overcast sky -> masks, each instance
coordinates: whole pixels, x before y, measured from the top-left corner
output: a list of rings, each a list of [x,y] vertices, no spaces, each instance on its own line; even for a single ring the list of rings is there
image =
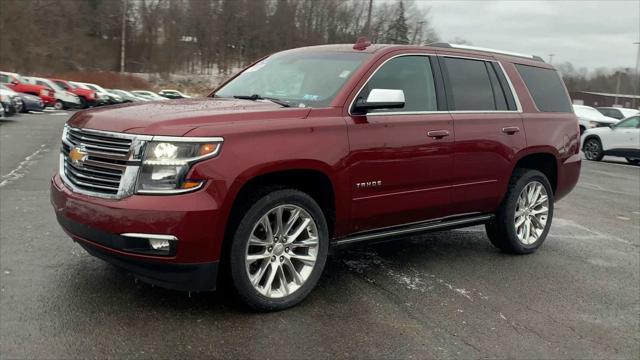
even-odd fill
[[[538,55],[549,61],[549,54],[554,54],[553,63],[569,61],[577,68],[586,67],[591,70],[600,67],[626,67],[635,68],[637,49],[632,43],[640,41],[640,0],[616,1],[611,0],[597,1],[523,1],[519,0],[501,1],[472,1],[450,0],[446,1],[416,0],[418,6],[431,6],[430,19],[433,26],[443,41],[450,41],[457,37],[470,41],[472,45]]]

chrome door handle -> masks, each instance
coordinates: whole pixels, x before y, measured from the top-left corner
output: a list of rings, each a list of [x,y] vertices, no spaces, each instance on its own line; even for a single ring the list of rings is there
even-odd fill
[[[506,127],[502,128],[502,132],[510,135],[514,134],[520,131],[521,130],[517,127],[513,126],[514,127]]]
[[[441,139],[447,136],[449,136],[449,131],[445,130],[431,130],[433,131],[428,131],[427,134],[430,137],[436,139]]]

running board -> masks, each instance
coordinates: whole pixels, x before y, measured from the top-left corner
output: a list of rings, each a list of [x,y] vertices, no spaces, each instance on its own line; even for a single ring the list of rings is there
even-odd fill
[[[461,218],[435,220],[398,226],[391,228],[380,229],[354,235],[334,241],[332,246],[340,246],[347,245],[389,237],[393,237],[436,230],[440,230],[463,227],[482,224],[486,223],[494,217],[490,214],[488,215],[478,215]]]

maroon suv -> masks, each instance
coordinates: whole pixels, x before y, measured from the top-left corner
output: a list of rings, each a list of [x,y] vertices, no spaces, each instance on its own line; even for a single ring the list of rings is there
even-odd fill
[[[579,178],[580,166],[578,122],[561,79],[551,65],[534,56],[441,44],[426,47],[358,44],[321,46],[284,51],[259,60],[216,89],[208,98],[146,103],[78,112],[68,121],[63,134],[59,173],[52,178],[51,196],[57,217],[64,230],[90,253],[123,268],[150,284],[196,292],[215,289],[219,274],[228,274],[242,302],[260,311],[290,307],[307,297],[322,273],[330,246],[387,240],[419,232],[484,224],[490,241],[502,251],[519,254],[531,253],[541,246],[550,229],[555,202],[571,191]]]

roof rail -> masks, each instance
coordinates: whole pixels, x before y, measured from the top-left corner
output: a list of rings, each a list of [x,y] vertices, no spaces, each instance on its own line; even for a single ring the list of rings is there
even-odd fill
[[[426,45],[428,46],[444,48],[451,48],[469,50],[485,52],[500,54],[517,57],[525,58],[538,61],[545,62],[542,58],[538,56],[525,54],[514,52],[493,49],[466,45],[459,44],[443,43],[434,43]]]

